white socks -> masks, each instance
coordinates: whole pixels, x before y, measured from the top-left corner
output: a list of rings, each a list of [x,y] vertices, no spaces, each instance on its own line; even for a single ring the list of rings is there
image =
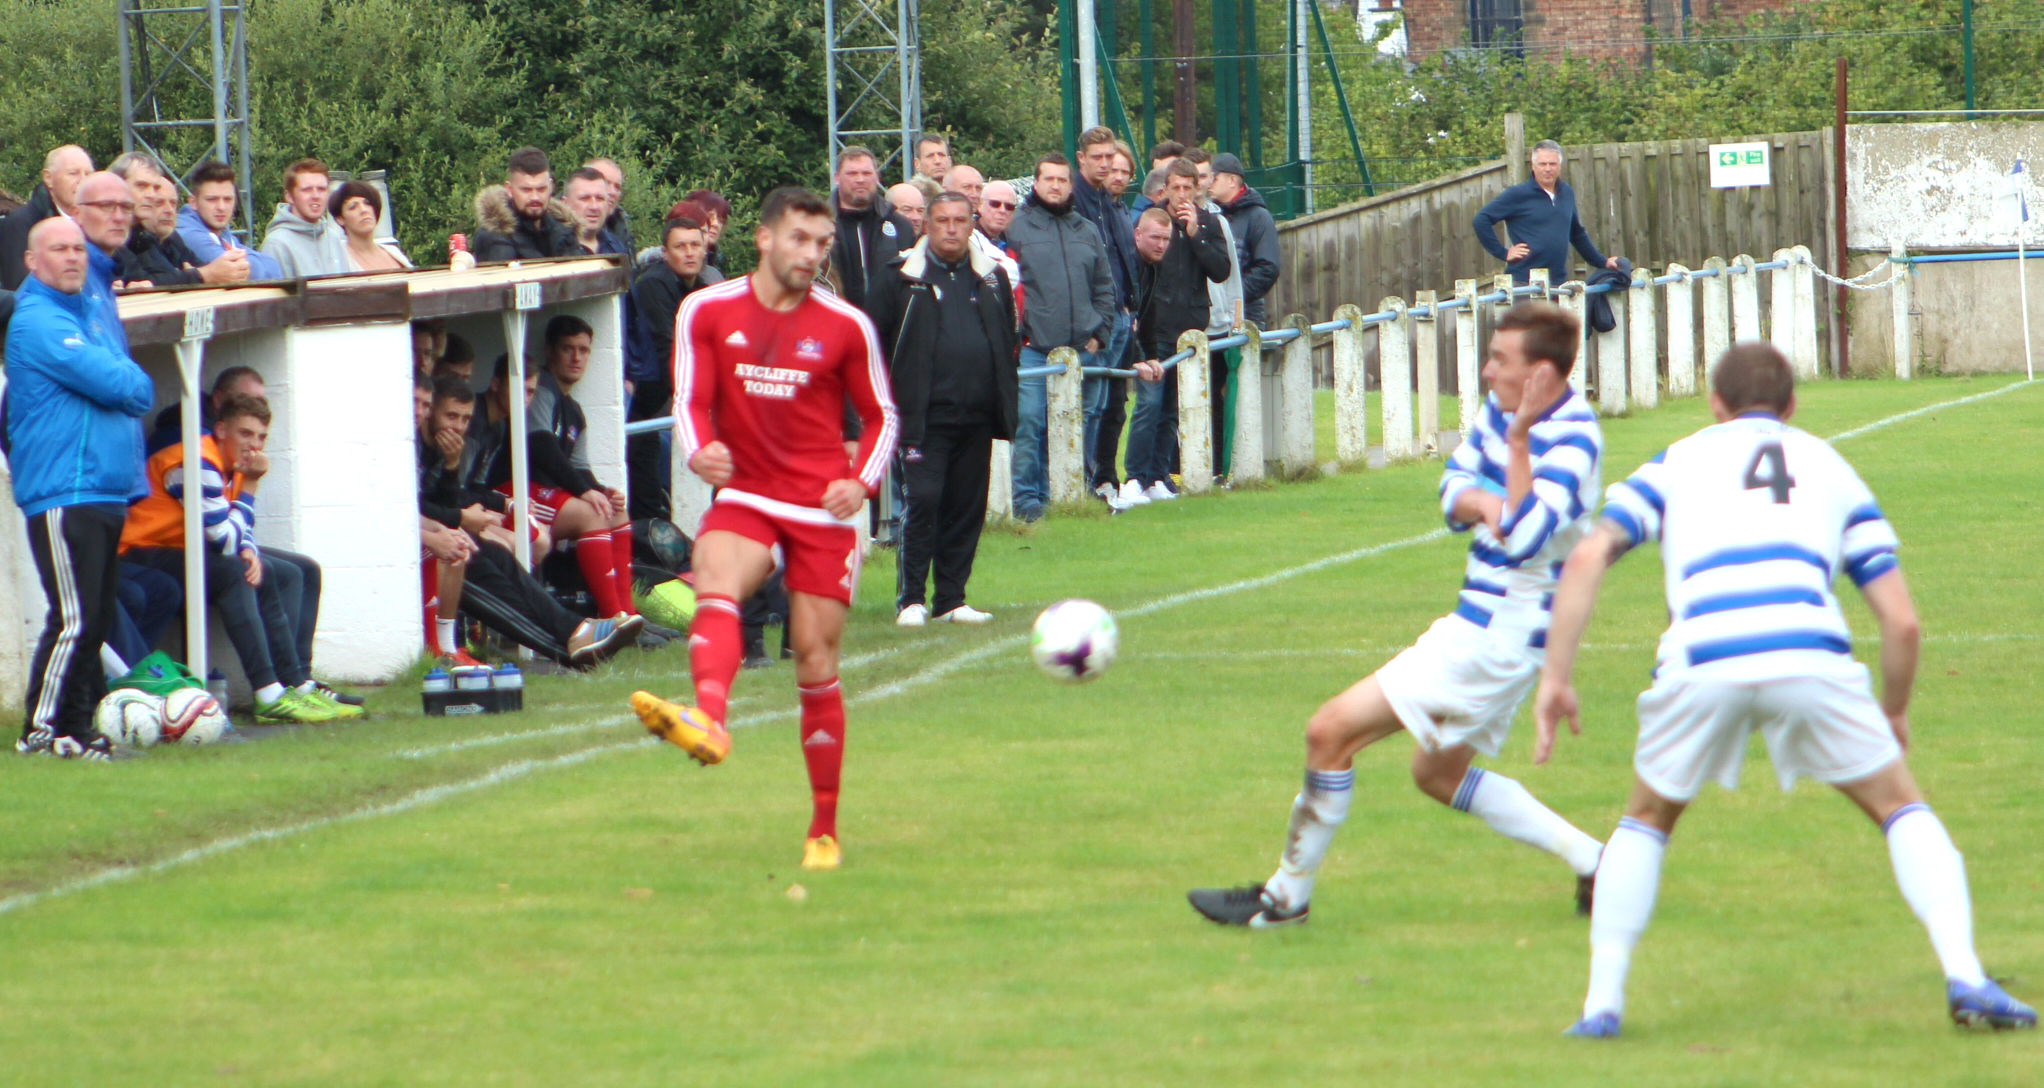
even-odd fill
[[[438,646],[442,654],[451,654],[460,648],[457,619],[451,618],[436,618],[436,626]]]
[[[267,705],[273,703],[283,695],[286,689],[279,683],[273,682],[256,689],[254,694],[258,705]]]
[[[1563,859],[1578,876],[1586,876],[1597,870],[1602,844],[1543,805],[1519,783],[1502,775],[1470,768],[1452,802],[1452,808],[1477,816],[1500,835],[1545,851]]]
[[[1296,797],[1278,870],[1266,884],[1266,890],[1278,910],[1289,914],[1308,904],[1315,875],[1330,846],[1335,833],[1347,817],[1353,795],[1354,773],[1353,769],[1341,771],[1307,771],[1303,791]]]
[[[1597,872],[1595,905],[1590,927],[1591,962],[1589,987],[1582,1012],[1586,1019],[1602,1012],[1623,1013],[1624,987],[1632,950],[1643,934],[1652,915],[1667,838],[1662,832],[1631,818],[1623,818],[1605,848]]]
[[[1973,945],[1970,897],[1962,858],[1942,824],[1926,804],[1919,801],[1899,808],[1883,825],[1894,873],[1901,893],[1926,930],[1947,978],[1969,986],[1979,986],[1987,981]],[[1599,887],[1599,907],[1601,911],[1603,889]]]

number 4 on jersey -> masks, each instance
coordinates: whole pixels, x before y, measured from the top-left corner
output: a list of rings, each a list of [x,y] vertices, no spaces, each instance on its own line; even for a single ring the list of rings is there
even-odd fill
[[[1777,442],[1770,442],[1759,446],[1745,472],[1744,489],[1751,490],[1764,488],[1771,491],[1773,503],[1786,505],[1790,500],[1790,490],[1796,482],[1787,469],[1783,446]],[[1767,474],[1761,475],[1761,469],[1764,462]]]

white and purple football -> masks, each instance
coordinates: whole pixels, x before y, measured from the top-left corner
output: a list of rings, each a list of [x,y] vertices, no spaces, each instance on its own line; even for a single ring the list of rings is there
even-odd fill
[[[1073,599],[1059,602],[1044,610],[1034,622],[1031,637],[1031,651],[1036,664],[1051,677],[1066,683],[1085,683],[1101,675],[1114,662],[1118,649],[1118,630],[1113,616],[1098,604],[1085,600]]]

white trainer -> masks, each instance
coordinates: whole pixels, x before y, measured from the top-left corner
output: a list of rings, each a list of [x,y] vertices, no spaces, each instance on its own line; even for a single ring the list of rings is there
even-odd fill
[[[1134,479],[1129,479],[1123,485],[1120,495],[1124,507],[1129,507],[1147,504],[1151,501],[1145,492],[1140,482]]]
[[[992,614],[974,608],[968,605],[961,605],[956,608],[934,617],[935,622],[977,625],[991,622],[995,618]]]
[[[1127,508],[1127,504],[1121,499],[1119,490],[1113,483],[1102,483],[1094,491],[1095,495],[1099,498],[1108,506],[1110,510],[1118,512]]]
[[[922,627],[927,623],[929,616],[928,608],[922,604],[912,604],[902,609],[898,613],[896,622],[898,627]]]
[[[1163,482],[1159,481],[1143,491],[1146,501],[1164,501],[1175,500],[1180,495]]]

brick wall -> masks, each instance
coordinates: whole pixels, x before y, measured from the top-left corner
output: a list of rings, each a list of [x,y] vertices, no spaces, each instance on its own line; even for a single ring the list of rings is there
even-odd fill
[[[1558,51],[1637,64],[1645,60],[1645,48],[1639,43],[1649,24],[1664,36],[1678,35],[1682,0],[1519,0],[1523,41],[1536,56]],[[1403,0],[1410,58],[1416,60],[1440,50],[1463,47],[1469,41],[1470,0]],[[1794,6],[1799,0],[1690,0],[1691,21],[1721,21]],[[1510,11],[1510,0],[1499,0],[1491,6],[1498,11]]]

